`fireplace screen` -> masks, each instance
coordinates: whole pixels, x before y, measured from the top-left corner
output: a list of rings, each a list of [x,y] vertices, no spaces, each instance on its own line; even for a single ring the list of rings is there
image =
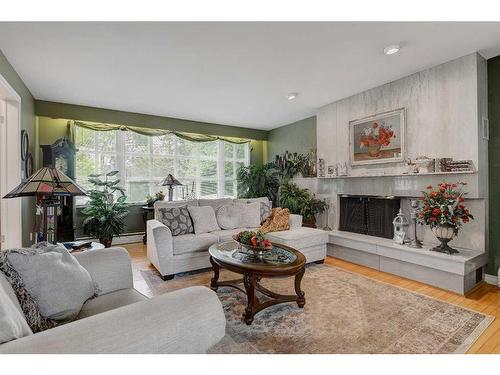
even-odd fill
[[[392,221],[399,211],[400,205],[400,199],[391,199],[367,197],[350,197],[340,197],[340,215],[339,230],[369,235],[386,238],[393,238],[393,226]]]

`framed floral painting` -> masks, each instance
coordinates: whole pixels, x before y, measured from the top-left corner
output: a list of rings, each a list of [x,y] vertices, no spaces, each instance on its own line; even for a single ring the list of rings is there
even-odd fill
[[[400,162],[404,160],[405,154],[405,108],[401,108],[393,111],[381,113],[357,120],[350,121],[350,158],[352,166],[383,163]]]

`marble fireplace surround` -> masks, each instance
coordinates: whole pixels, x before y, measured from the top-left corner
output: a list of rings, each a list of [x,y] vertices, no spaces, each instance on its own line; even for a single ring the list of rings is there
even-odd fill
[[[463,227],[457,238],[452,241],[451,245],[482,252],[486,252],[487,244],[487,208],[486,199],[482,197],[477,173],[459,174],[450,174],[422,175],[380,176],[335,178],[298,178],[294,179],[297,185],[308,189],[319,197],[327,199],[330,204],[328,215],[328,223],[331,228],[338,229],[339,217],[339,201],[341,195],[362,196],[379,196],[383,197],[392,196],[401,198],[401,207],[405,215],[410,219],[410,200],[421,197],[421,192],[426,186],[431,185],[435,186],[439,183],[444,182],[452,183],[459,182],[467,183],[464,189],[468,192],[466,204],[475,218]],[[429,245],[438,243],[434,235],[428,227],[418,225],[417,230],[417,236]],[[322,214],[318,219],[318,227],[326,226],[326,215]]]
[[[328,254],[349,261],[423,282],[459,293],[463,295],[483,279],[482,269],[487,261],[486,245],[487,221],[486,199],[482,197],[477,173],[457,174],[442,174],[329,178],[297,178],[293,180],[298,185],[329,201],[328,224],[333,230],[329,235]],[[430,248],[439,243],[428,226],[417,226],[417,236],[424,242],[424,249],[415,250],[408,247],[394,244],[392,240],[352,233],[338,231],[339,215],[339,203],[341,195],[360,196],[393,196],[401,198],[401,207],[405,215],[410,219],[410,199],[421,197],[421,192],[428,185],[436,185],[441,182],[467,182],[466,190],[469,194],[466,204],[476,219],[463,227],[458,236],[449,244],[459,250],[461,254],[454,256],[430,252]],[[326,225],[326,215],[318,217],[318,228]],[[410,238],[414,233],[410,227]]]

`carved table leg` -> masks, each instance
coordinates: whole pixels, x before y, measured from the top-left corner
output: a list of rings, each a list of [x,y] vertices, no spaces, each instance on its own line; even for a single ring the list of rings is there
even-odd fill
[[[251,325],[253,321],[253,310],[255,299],[255,289],[256,281],[252,274],[244,274],[244,284],[247,295],[248,300],[247,301],[247,306],[243,315],[246,324]]]
[[[212,257],[210,257],[210,261],[212,265],[214,273],[214,275],[212,279],[211,280],[210,286],[212,290],[217,291],[218,289],[219,270],[219,268],[218,264],[214,261]]]
[[[301,289],[301,281],[305,272],[305,268],[304,266],[295,276],[295,291],[297,295],[297,304],[299,308],[303,308],[305,304],[305,294]]]

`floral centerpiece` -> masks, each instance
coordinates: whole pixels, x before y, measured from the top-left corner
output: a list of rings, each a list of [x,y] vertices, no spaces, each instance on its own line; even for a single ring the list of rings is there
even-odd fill
[[[360,148],[362,149],[366,147],[368,150],[368,155],[372,157],[378,157],[382,146],[389,146],[391,139],[395,137],[394,131],[391,126],[387,125],[383,122],[380,124],[374,121],[371,125],[363,129],[361,133],[359,141],[360,143]]]
[[[264,238],[264,234],[260,231],[255,232],[253,231],[243,231],[233,236],[233,239],[239,243],[247,249],[260,252],[272,249],[272,245],[270,241]]]
[[[438,185],[437,189],[434,189],[432,185],[427,186],[427,191],[423,191],[423,205],[419,211],[419,223],[429,225],[434,234],[442,244],[430,250],[451,254],[459,252],[448,246],[448,242],[452,240],[458,233],[462,225],[469,222],[473,217],[463,203],[465,200],[464,196],[468,193],[463,191],[463,187],[467,184],[462,182],[460,183],[449,184],[444,182]]]

